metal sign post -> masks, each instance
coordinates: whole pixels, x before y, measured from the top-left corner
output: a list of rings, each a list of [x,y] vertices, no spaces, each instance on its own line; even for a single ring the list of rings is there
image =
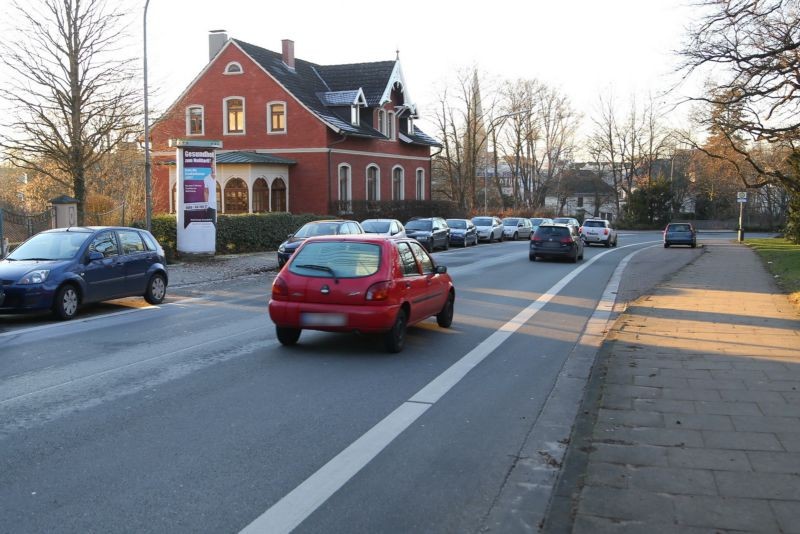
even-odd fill
[[[737,202],[739,203],[740,209],[738,225],[738,242],[744,242],[743,221],[743,209],[744,205],[747,201],[747,192],[737,192]]]

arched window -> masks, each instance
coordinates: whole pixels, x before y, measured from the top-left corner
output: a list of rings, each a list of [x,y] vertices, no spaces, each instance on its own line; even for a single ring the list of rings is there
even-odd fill
[[[268,211],[269,203],[269,188],[265,178],[259,178],[254,182],[253,189],[253,213],[262,213]]]
[[[395,167],[392,172],[392,200],[404,200],[404,172],[402,167]]]
[[[242,179],[234,178],[227,182],[224,193],[224,206],[225,213],[229,214],[248,213],[248,189],[246,184]]]
[[[186,131],[187,135],[204,135],[204,110],[203,106],[197,105],[186,107]]]
[[[272,182],[271,199],[271,212],[285,212],[287,204],[286,201],[286,185],[282,178],[277,178]]]
[[[387,134],[386,127],[386,111],[383,109],[378,109],[378,130],[381,134],[385,135]]]
[[[380,179],[379,168],[375,165],[371,165],[367,167],[366,190],[366,201],[378,201],[380,198]]]
[[[338,197],[339,203],[339,211],[350,211],[351,191],[351,169],[349,165],[345,164],[341,164],[339,167],[339,174],[338,189],[339,193]]]
[[[416,198],[419,200],[424,200],[425,196],[425,190],[424,169],[416,169]]]
[[[234,61],[227,64],[224,73],[227,74],[243,74],[243,69],[240,63]]]

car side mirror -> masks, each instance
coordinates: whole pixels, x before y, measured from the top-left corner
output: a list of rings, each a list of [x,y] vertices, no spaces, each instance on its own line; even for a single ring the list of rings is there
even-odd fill
[[[443,274],[447,273],[447,266],[443,265],[437,265],[435,268],[435,273],[438,274]]]
[[[87,258],[88,262],[96,261],[98,260],[102,260],[105,256],[101,253],[96,251],[91,251],[90,253],[89,251]]]
[[[294,235],[295,234],[291,233],[287,235],[287,239],[291,239]]]

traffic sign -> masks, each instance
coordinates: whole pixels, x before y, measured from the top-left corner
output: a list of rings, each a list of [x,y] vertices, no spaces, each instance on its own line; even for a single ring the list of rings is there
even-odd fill
[[[737,192],[737,202],[742,203],[746,203],[747,201],[747,192]]]

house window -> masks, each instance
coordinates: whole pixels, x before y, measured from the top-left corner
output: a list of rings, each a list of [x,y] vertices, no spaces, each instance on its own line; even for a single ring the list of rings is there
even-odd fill
[[[392,172],[392,200],[403,200],[404,196],[404,172],[402,167],[395,167]]]
[[[359,106],[355,105],[351,105],[351,124],[354,125],[358,126],[360,123],[360,113]]]
[[[391,140],[395,140],[395,112],[387,112],[387,131],[386,136]]]
[[[424,169],[417,169],[416,174],[416,198],[419,200],[424,200],[425,196],[425,190]]]
[[[414,125],[413,118],[409,117],[407,121],[408,127],[407,126],[409,135],[413,135],[414,133]]]
[[[378,109],[378,130],[381,134],[385,135],[387,134],[386,127],[386,111],[383,109]]]
[[[253,189],[253,213],[262,213],[268,211],[269,203],[269,188],[265,178],[259,178],[254,182]]]
[[[268,103],[268,133],[286,133],[286,110],[285,103],[282,102]]]
[[[380,199],[379,188],[379,167],[372,165],[367,168],[367,178],[366,183],[367,201],[376,201]]]
[[[226,65],[224,72],[226,74],[243,74],[243,69],[240,63],[236,62],[231,62]]]
[[[186,117],[186,127],[187,135],[204,135],[203,106],[192,106],[187,108]]]
[[[349,165],[343,164],[339,166],[339,211],[350,211],[351,189],[351,169]]]
[[[286,185],[282,178],[277,178],[272,182],[271,197],[271,202],[270,204],[272,212],[285,212],[287,208],[286,197]]]
[[[583,207],[584,205],[584,197],[580,196],[578,197],[577,198],[577,207]]]
[[[245,132],[244,111],[244,99],[236,97],[225,99],[225,132],[228,134],[242,134]]]
[[[225,213],[231,214],[248,213],[249,209],[248,194],[248,188],[246,184],[242,179],[235,178],[228,181],[226,185],[224,194],[225,204]]]

